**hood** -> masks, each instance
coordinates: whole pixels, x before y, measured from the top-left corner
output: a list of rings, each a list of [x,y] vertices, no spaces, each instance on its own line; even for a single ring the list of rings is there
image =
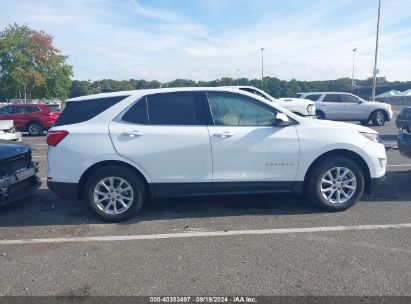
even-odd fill
[[[0,130],[8,130],[14,127],[14,124],[13,120],[0,120]]]
[[[386,103],[371,101],[367,101],[363,103],[366,105],[377,107],[390,108],[391,108],[391,105]]]
[[[365,133],[378,134],[378,132],[370,128],[363,126],[350,123],[341,122],[326,120],[312,119],[312,121],[319,124],[333,126],[344,127],[354,129],[358,131],[358,132]]]
[[[2,142],[0,142],[0,160],[4,160],[10,158],[23,154],[30,152],[31,152],[31,148],[30,147],[26,145],[10,144],[5,144]]]

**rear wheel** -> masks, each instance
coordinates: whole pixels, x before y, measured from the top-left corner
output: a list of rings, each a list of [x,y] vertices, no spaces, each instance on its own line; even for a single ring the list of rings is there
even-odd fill
[[[89,204],[93,211],[103,220],[111,222],[116,222],[126,220],[139,212],[143,205],[146,193],[145,186],[140,177],[131,170],[127,168],[118,166],[108,166],[100,169],[90,176],[86,185],[86,196]]]
[[[307,191],[312,202],[321,208],[328,211],[340,211],[348,209],[357,203],[361,197],[364,191],[364,176],[362,170],[356,163],[349,159],[344,157],[334,157],[325,160],[314,169],[308,179]]]
[[[360,121],[361,125],[367,126],[369,122],[369,120],[362,120]]]
[[[372,114],[371,119],[373,123],[374,126],[383,126],[385,124],[386,120],[386,116],[384,112],[385,111],[379,110],[377,111],[376,111]]]
[[[43,128],[41,124],[37,122],[30,122],[27,127],[27,129],[28,133],[32,136],[38,136],[43,134]]]

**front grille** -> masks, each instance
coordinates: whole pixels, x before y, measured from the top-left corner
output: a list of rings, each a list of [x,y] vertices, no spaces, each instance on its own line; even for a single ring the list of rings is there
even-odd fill
[[[29,159],[30,159],[30,155],[26,153],[26,154],[19,155],[19,156],[4,160],[0,162],[0,170],[3,175],[12,174],[21,169],[26,168],[28,167]]]

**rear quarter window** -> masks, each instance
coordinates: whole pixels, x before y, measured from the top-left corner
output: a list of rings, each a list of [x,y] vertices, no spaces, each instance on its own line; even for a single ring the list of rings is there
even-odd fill
[[[55,126],[74,124],[84,122],[93,118],[111,107],[129,96],[116,96],[114,97],[99,98],[93,99],[83,100],[67,102],[65,107],[58,119],[54,125]]]

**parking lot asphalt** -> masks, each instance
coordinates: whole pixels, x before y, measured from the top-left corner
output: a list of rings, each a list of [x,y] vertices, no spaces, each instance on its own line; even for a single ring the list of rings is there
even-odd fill
[[[305,198],[291,195],[254,195],[230,197],[212,197],[159,200],[147,204],[140,215],[126,222],[115,224],[102,223],[92,213],[84,202],[73,202],[60,199],[46,188],[47,165],[45,137],[24,137],[23,142],[34,146],[34,160],[41,162],[39,176],[44,180],[41,189],[27,198],[0,208],[0,295],[400,295],[411,295],[411,160],[401,156],[395,148],[397,131],[393,121],[382,127],[374,127],[380,134],[388,150],[388,167],[386,183],[373,195],[365,194],[358,204],[345,212],[329,213],[321,211],[310,205]]]

